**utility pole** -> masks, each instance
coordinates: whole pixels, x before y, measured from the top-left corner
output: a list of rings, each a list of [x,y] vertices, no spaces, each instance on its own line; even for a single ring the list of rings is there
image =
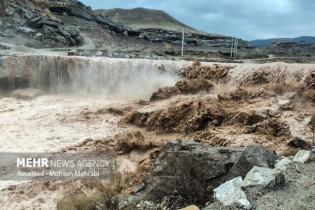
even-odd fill
[[[184,43],[185,33],[183,28],[182,37],[182,48],[181,55],[184,56]]]
[[[235,59],[237,56],[237,52],[238,48],[237,49],[238,45],[238,40],[239,39],[235,38],[234,51],[234,55]]]
[[[237,57],[238,45],[238,39],[236,38],[232,38],[231,45],[230,57],[232,58],[236,58]]]
[[[234,42],[234,38],[232,38],[231,43],[230,57],[233,58]]]

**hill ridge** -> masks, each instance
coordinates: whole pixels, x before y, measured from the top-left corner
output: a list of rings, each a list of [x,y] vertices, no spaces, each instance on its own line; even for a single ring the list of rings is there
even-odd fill
[[[143,7],[135,7],[137,8],[127,9],[118,8],[108,9],[102,9],[94,10],[97,14],[101,14],[110,18],[114,21],[120,22],[130,27],[139,29],[150,28],[155,28],[178,31],[184,29],[191,32],[201,32],[183,23],[163,10],[152,9]]]
[[[292,41],[299,42],[303,42],[311,44],[315,44],[315,36],[297,36],[299,37],[289,38],[276,38],[264,39],[260,39],[249,41],[250,44],[257,47],[260,47],[268,45],[275,41],[287,40]]]

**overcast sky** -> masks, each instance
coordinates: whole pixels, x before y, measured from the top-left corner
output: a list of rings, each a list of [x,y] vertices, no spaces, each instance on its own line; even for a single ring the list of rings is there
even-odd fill
[[[258,39],[286,37],[291,38],[303,35],[315,36],[315,0],[80,0],[94,9],[129,8],[142,7],[163,10],[182,22],[199,30],[211,33],[216,33],[234,36],[248,40]]]

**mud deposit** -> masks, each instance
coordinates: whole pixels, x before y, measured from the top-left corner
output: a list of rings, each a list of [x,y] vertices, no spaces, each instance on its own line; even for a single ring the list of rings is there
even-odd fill
[[[151,167],[162,146],[167,142],[182,137],[188,138],[215,146],[246,146],[257,143],[276,150],[280,154],[290,154],[297,150],[287,143],[295,137],[309,141],[311,137],[309,121],[315,110],[314,65],[274,63],[268,64],[222,64],[179,62],[128,61],[116,60],[106,61],[98,59],[82,65],[82,58],[74,58],[70,64],[59,58],[45,57],[45,61],[58,66],[59,77],[47,87],[40,78],[45,78],[35,66],[45,64],[40,62],[33,66],[35,73],[30,76],[25,75],[17,60],[6,60],[0,73],[7,82],[6,91],[18,84],[17,78],[22,77],[27,79],[27,87],[41,90],[43,95],[27,100],[11,97],[7,91],[0,101],[0,152],[46,152],[50,151],[77,152],[113,152],[124,161],[130,180],[126,189],[127,191],[142,181],[143,176]],[[67,185],[55,182],[43,183],[30,182],[15,184],[1,183],[0,202],[7,209],[28,209],[32,207],[36,209],[55,209],[57,202],[68,189]],[[82,183],[77,182],[68,184],[85,190]],[[24,64],[31,64],[33,60],[29,57],[23,59]],[[7,70],[8,64],[15,67],[16,71]],[[68,69],[66,74],[60,74],[64,69]],[[157,73],[150,74],[150,67]],[[75,87],[82,87],[74,94]],[[120,69],[113,73],[113,67]],[[70,70],[73,66],[78,71]],[[111,81],[116,81],[117,87]],[[92,67],[89,71],[83,70]],[[106,69],[106,65],[112,67]],[[29,73],[33,71],[25,69]],[[131,69],[132,74],[127,73]]]

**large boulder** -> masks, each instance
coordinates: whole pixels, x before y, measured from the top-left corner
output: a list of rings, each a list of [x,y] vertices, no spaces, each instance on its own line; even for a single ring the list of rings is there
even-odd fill
[[[132,198],[132,201],[137,201],[137,195],[140,200],[150,200],[158,203],[165,197],[173,197],[179,198],[183,202],[178,205],[183,206],[193,203],[198,204],[203,204],[208,201],[211,197],[212,190],[214,189],[222,183],[227,173],[240,156],[244,149],[240,148],[218,147],[213,147],[209,145],[205,145],[191,140],[179,139],[175,141],[167,143],[157,159],[153,169],[144,179],[145,186],[143,191]]]
[[[245,179],[246,174],[255,166],[265,167],[269,168],[273,168],[275,164],[276,159],[278,158],[274,151],[269,150],[265,148],[261,145],[254,145],[245,150],[237,161],[233,166],[230,171],[227,177],[228,180],[236,177],[240,176]]]

